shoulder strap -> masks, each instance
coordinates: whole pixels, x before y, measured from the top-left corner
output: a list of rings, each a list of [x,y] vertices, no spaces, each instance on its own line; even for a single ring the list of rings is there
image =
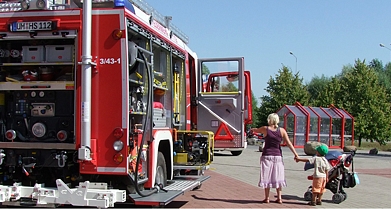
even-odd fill
[[[352,172],[354,172],[354,163],[353,165],[354,159],[352,157]]]

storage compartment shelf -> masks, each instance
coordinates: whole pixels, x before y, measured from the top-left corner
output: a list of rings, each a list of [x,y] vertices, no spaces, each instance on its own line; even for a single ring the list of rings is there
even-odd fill
[[[133,115],[146,115],[146,112],[134,112],[130,111],[130,114]]]
[[[166,91],[169,89],[162,87],[154,85],[153,87],[157,89],[160,89]]]
[[[143,82],[141,81],[136,80],[132,79],[129,79],[130,82],[133,83],[141,85],[143,85]]]
[[[34,90],[38,89],[47,90],[74,90],[74,82],[72,81],[22,81],[20,82],[0,82],[0,89],[1,91],[12,90],[27,90],[31,89]]]
[[[39,63],[0,63],[0,66],[40,66],[57,65],[74,65],[74,63],[72,62],[67,62],[59,63],[61,62],[51,63],[45,62],[41,62]]]

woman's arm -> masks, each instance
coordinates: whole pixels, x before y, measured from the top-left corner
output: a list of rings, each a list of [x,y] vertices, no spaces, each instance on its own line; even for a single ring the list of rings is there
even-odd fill
[[[261,126],[263,127],[255,128],[251,128],[251,131],[255,132],[259,134],[263,134],[265,137],[267,133],[266,134],[266,130],[265,126]]]
[[[309,159],[305,158],[301,158],[297,157],[296,159],[295,157],[296,162],[309,162]]]
[[[280,128],[282,136],[284,143],[288,144],[287,145],[294,155],[294,159],[297,159],[298,157],[298,155],[290,140],[289,139],[288,135],[285,129],[284,128]]]
[[[326,170],[326,171],[326,183],[328,182],[329,176],[328,178],[329,174],[328,170]]]

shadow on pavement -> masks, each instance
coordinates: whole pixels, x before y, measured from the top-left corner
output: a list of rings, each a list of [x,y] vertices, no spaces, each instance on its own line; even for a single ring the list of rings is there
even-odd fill
[[[172,201],[172,202],[168,204],[163,208],[180,208],[184,206],[184,205],[188,203],[188,201]]]
[[[231,203],[238,204],[273,204],[277,204],[272,201],[269,203],[263,203],[262,200],[253,200],[235,199],[228,199],[210,198],[198,197],[195,195],[190,195],[195,199],[199,200],[212,201],[218,201]],[[294,204],[303,205],[303,203],[297,202],[289,202],[289,205],[290,204]],[[288,203],[288,202],[285,201],[284,203]]]
[[[237,157],[235,156],[234,156],[230,153],[224,153],[218,152],[216,153],[215,151],[214,156],[226,156],[229,157],[227,156],[233,157]]]
[[[262,201],[260,200],[251,200],[235,199],[227,199],[211,198],[198,197],[195,195],[190,195],[195,199],[199,200],[214,201],[219,201],[233,203],[246,204],[250,204],[254,203],[258,204],[258,203],[262,204]]]
[[[305,201],[303,197],[301,197],[294,195],[281,195],[283,200],[292,200]]]
[[[377,154],[373,155],[375,154],[363,153],[356,153],[356,156],[367,157],[391,157],[391,153],[389,154],[379,154],[381,153]]]

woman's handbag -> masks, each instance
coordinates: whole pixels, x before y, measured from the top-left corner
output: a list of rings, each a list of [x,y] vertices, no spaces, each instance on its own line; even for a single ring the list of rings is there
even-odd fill
[[[356,177],[358,180],[358,177],[356,173],[354,172],[346,172],[343,176],[342,183],[344,188],[352,188],[356,186],[357,182],[356,181]]]

